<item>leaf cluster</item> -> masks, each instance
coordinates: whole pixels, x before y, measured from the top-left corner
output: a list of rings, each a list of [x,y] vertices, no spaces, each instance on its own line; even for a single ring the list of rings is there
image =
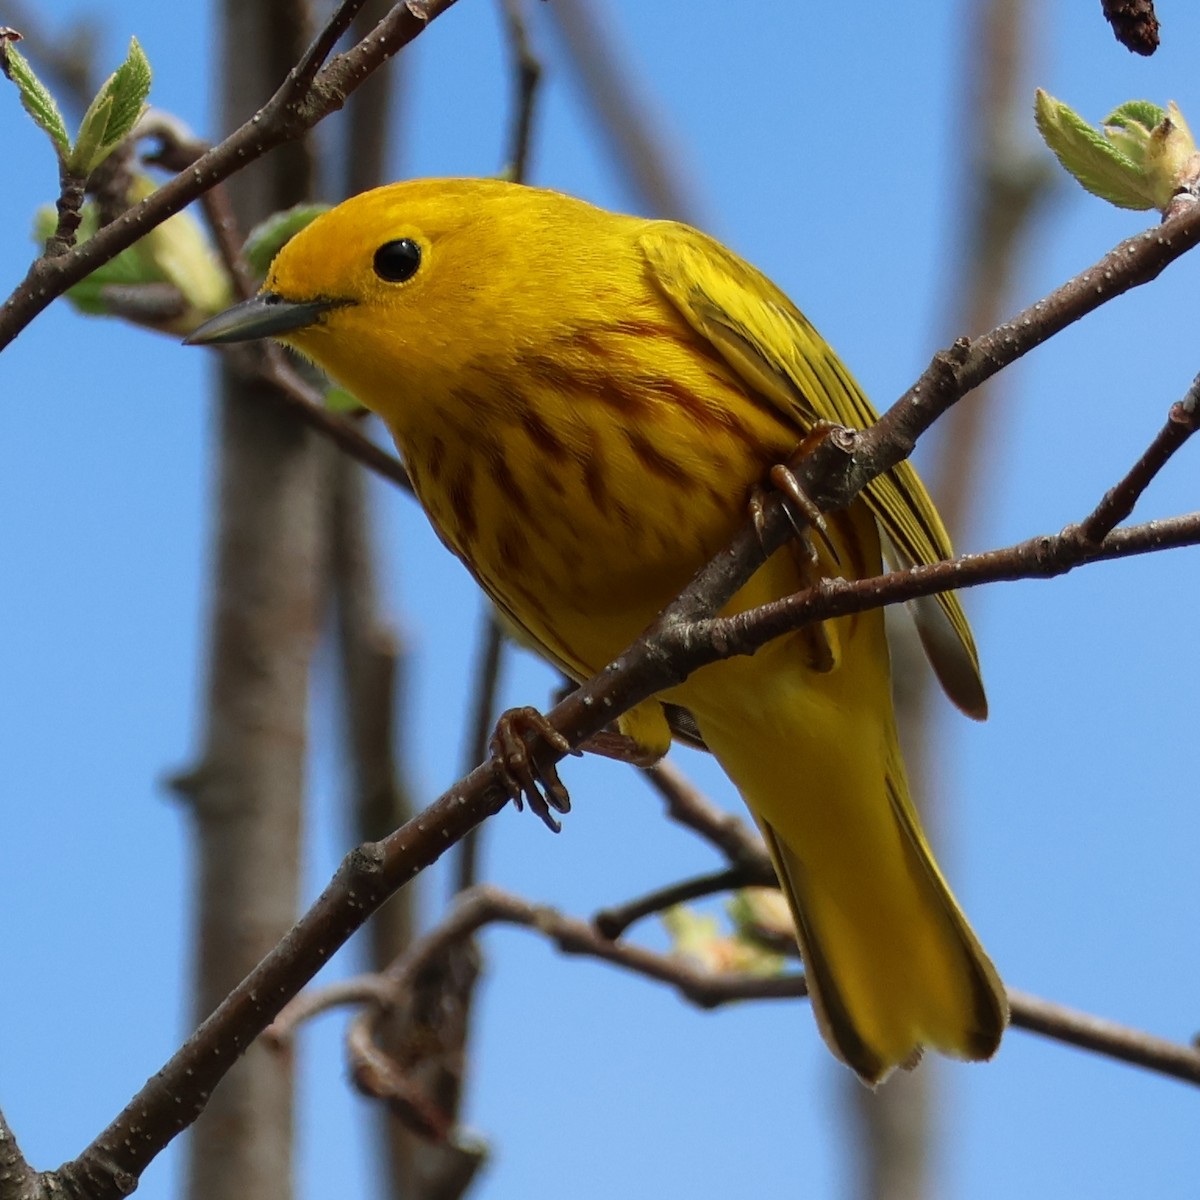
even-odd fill
[[[1177,194],[1195,189],[1200,171],[1200,158],[1191,132],[1178,106],[1172,100],[1165,109],[1146,101],[1129,101],[1117,107],[1095,128],[1067,105],[1038,88],[1035,105],[1036,122],[1040,133],[1063,167],[1088,191],[1118,207],[1136,210],[1156,209],[1164,213]]]
[[[60,109],[53,95],[37,76],[29,62],[14,45],[20,36],[14,29],[0,29],[0,71],[17,86],[22,105],[40,128],[50,137],[64,177],[86,180],[109,156],[132,130],[145,111],[152,75],[149,63],[136,38],[132,37],[126,60],[101,86],[85,112],[76,138],[72,142]]]

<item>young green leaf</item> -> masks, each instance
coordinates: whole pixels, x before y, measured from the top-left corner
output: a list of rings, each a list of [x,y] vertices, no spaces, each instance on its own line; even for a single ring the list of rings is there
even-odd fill
[[[106,133],[106,141],[112,148],[128,135],[145,111],[152,78],[150,65],[136,37],[131,37],[127,58],[114,74],[106,86],[113,102]]]
[[[105,148],[105,133],[112,106],[112,97],[104,95],[102,90],[94,99],[84,115],[77,137],[66,164],[67,173],[79,179],[86,179],[91,173],[107,156]]]
[[[1162,108],[1148,101],[1134,100],[1121,104],[1101,122],[1105,127],[1112,126],[1124,127],[1132,123],[1136,124],[1149,131],[1159,124],[1166,114]]]
[[[1138,210],[1157,207],[1156,190],[1146,178],[1140,161],[1130,155],[1136,154],[1139,138],[1129,119],[1122,127],[1129,136],[1121,139],[1121,146],[1089,124],[1068,106],[1038,88],[1035,107],[1037,126],[1047,144],[1063,166],[1085,189],[1119,207]]]
[[[112,152],[129,133],[144,111],[151,80],[149,63],[136,38],[132,38],[126,61],[102,85],[84,115],[76,142],[67,163],[68,172],[80,178],[87,178]]]
[[[60,161],[65,159],[70,151],[70,141],[62,115],[52,95],[37,77],[25,57],[17,51],[13,43],[18,35],[13,30],[3,29],[0,33],[0,71],[17,86],[22,105],[33,119],[51,138]]]
[[[1130,101],[1121,105],[1106,117],[1100,125],[1104,136],[1136,166],[1144,169],[1149,151],[1153,131],[1161,125],[1166,115],[1162,109],[1146,101]]]

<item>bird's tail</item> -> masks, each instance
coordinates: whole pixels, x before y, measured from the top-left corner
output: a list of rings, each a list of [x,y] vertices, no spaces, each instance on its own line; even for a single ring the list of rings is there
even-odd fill
[[[706,741],[738,787],[767,839],[784,892],[791,906],[818,1024],[831,1049],[870,1085],[879,1083],[897,1066],[912,1067],[927,1046],[959,1059],[982,1060],[995,1054],[1009,1014],[1000,978],[959,908],[933,858],[908,793],[890,703],[845,706],[838,696],[814,696],[831,677],[809,675],[801,688],[778,693],[779,672],[755,670],[756,659],[718,665],[743,703],[693,704]],[[742,677],[753,671],[752,702]]]
[[[926,1045],[961,1060],[987,1060],[996,1052],[1009,1015],[1002,982],[938,870],[907,798],[889,778],[888,797],[897,836],[894,862],[874,864],[880,878],[895,874],[889,896],[878,895],[871,883],[827,877],[764,822],[763,829],[796,925],[814,1010],[824,1037],[833,1050],[869,1084],[878,1084],[895,1066],[914,1067]],[[869,862],[862,863],[863,875],[874,870]]]

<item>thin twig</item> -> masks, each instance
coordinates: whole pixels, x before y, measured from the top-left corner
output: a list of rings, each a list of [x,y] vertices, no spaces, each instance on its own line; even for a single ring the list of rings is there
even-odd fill
[[[238,226],[231,198],[225,183],[220,183],[204,193],[200,201],[219,256],[233,283],[234,291],[240,299],[247,299],[255,293],[256,285],[243,253],[244,237]]]
[[[812,589],[739,615],[706,622],[704,635],[727,640],[729,653],[752,653],[768,641],[815,619],[812,614],[820,611],[823,620],[879,606],[895,604],[924,596],[997,582],[1057,577],[1084,565],[1200,544],[1200,511],[1115,530],[1098,544],[1088,544],[1074,525],[1057,534],[1040,535],[1003,548],[863,580],[826,579]]]
[[[170,328],[191,311],[190,302],[180,289],[170,283],[106,284],[99,290],[107,315],[154,329]]]
[[[338,8],[319,31],[298,63],[289,73],[286,85],[296,100],[303,100],[309,95],[312,83],[339,39],[350,27],[357,14],[363,7],[367,0],[343,0]]]
[[[1012,1025],[1028,1031],[1193,1084],[1200,1084],[1200,1052],[1194,1047],[1160,1038],[1014,989],[1008,989]]]
[[[56,203],[57,219],[56,228],[45,244],[44,255],[49,260],[60,258],[68,253],[76,245],[76,237],[82,218],[82,212],[85,196],[86,178],[69,174],[64,164],[60,170],[60,192]]]
[[[388,969],[388,977],[399,987],[427,963],[435,960],[451,945],[470,937],[488,924],[503,923],[533,929],[552,942],[563,953],[596,958],[670,985],[693,1004],[703,1008],[714,1008],[737,999],[764,999],[807,994],[802,975],[775,977],[718,975],[695,965],[686,958],[661,955],[632,943],[608,939],[586,921],[566,916],[551,907],[535,904],[489,885],[478,885],[459,897],[444,921],[415,945],[407,955]]]
[[[778,880],[764,850],[764,862],[760,869],[738,866],[681,881],[656,890],[630,901],[597,911],[591,921],[601,936],[614,940],[623,936],[632,925],[648,916],[659,914],[672,907],[723,892],[737,890],[749,886],[772,887],[778,886]]]
[[[587,924],[490,888],[477,888],[464,896],[441,931],[427,936],[426,942],[437,943],[444,937],[462,937],[461,928],[468,925],[473,933],[485,924],[497,921],[535,929],[564,952],[598,958],[673,987],[686,999],[702,1008],[712,1008],[737,1001],[795,998],[808,994],[802,975],[792,974],[765,977],[739,974],[716,975],[696,967],[683,958],[662,956],[625,942],[611,942]],[[1200,1086],[1200,1050],[1047,1001],[1027,993],[1009,989],[1013,1026]],[[424,951],[419,943],[409,962],[418,962]]]
[[[301,1025],[328,1011],[347,1006],[359,1007],[370,1005],[389,1009],[395,994],[395,986],[384,974],[371,972],[358,975],[317,988],[305,990],[288,1002],[262,1034],[263,1040],[280,1048],[290,1042]]]
[[[514,182],[525,182],[528,174],[528,165],[535,105],[542,69],[540,61],[533,52],[523,7],[522,0],[501,0],[513,67],[515,94],[514,116],[507,167]]]
[[[1122,480],[1107,492],[1097,507],[1079,526],[1081,536],[1091,542],[1100,542],[1121,522],[1131,514],[1137,501],[1156,475],[1196,430],[1200,403],[1200,375],[1198,375],[1182,400],[1172,406],[1166,422],[1155,439]]]
[[[735,866],[758,872],[764,862],[770,870],[770,861],[764,842],[741,818],[720,808],[700,792],[690,780],[672,763],[663,761],[644,771],[645,776],[666,802],[668,817],[697,834],[716,848]]]
[[[256,289],[242,252],[244,233],[239,229],[231,198],[225,183],[219,183],[201,195],[200,201],[220,259],[233,283],[236,294],[243,299],[252,295]],[[155,138],[159,147],[143,160],[169,170],[179,172],[187,170],[210,149],[207,143],[192,137],[184,125],[169,114],[154,110],[140,121],[134,132],[134,138]]]
[[[289,406],[301,420],[325,435],[347,454],[377,474],[411,493],[411,483],[400,460],[363,434],[355,425],[325,408],[320,394],[303,380],[288,363],[280,347],[269,344],[260,346],[244,348],[258,363],[255,374],[274,385],[278,399]]]

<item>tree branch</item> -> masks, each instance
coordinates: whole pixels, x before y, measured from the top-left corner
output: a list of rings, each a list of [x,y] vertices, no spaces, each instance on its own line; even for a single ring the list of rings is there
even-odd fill
[[[486,884],[462,893],[447,918],[385,971],[386,985],[377,977],[363,977],[333,986],[326,998],[302,999],[288,1006],[279,1018],[289,1026],[336,1003],[394,1003],[421,970],[488,925],[501,923],[527,928],[539,933],[565,954],[592,957],[674,988],[682,997],[700,1008],[711,1009],[739,1001],[797,999],[808,994],[803,975],[796,973],[768,976],[735,973],[719,974],[697,967],[684,957],[658,954],[627,942],[611,941],[589,924]],[[1200,1086],[1200,1051],[1010,988],[1008,992],[1014,1027]],[[385,999],[389,986],[393,999]]]
[[[955,590],[989,582],[1061,575],[1085,563],[1196,543],[1199,514],[1195,513],[1116,531],[1114,524],[1129,514],[1144,489],[1197,428],[1197,410],[1200,405],[1200,379],[1198,375],[1182,400],[1173,405],[1160,432],[1122,480],[1107,492],[1097,506],[1082,522],[1068,526],[1058,535],[1043,535],[1009,547],[866,580],[825,579],[811,589],[736,615],[701,623],[684,633],[693,640],[699,633],[724,648],[725,653],[750,653],[776,636],[800,626],[791,624],[819,594],[824,602],[837,594],[847,595],[870,592],[884,605],[902,597],[906,585],[923,589],[926,583],[944,573],[945,586],[937,591]],[[843,615],[835,603],[833,615]]]
[[[852,495],[861,485],[860,481],[892,466],[910,453],[917,439],[943,413],[967,393],[1062,330],[1123,293],[1153,280],[1173,261],[1200,242],[1200,205],[1191,204],[1155,227],[1123,241],[1093,265],[995,329],[973,341],[961,338],[950,350],[937,354],[924,374],[860,441],[854,455],[854,465],[843,484]]]
[[[317,34],[300,60],[289,73],[285,86],[295,101],[302,102],[308,97],[318,73],[340,38],[350,27],[359,11],[363,8],[368,0],[343,0],[324,26]]]
[[[1079,526],[1079,535],[1087,542],[1098,545],[1122,521],[1131,515],[1137,501],[1153,479],[1197,428],[1197,413],[1200,406],[1200,375],[1198,375],[1182,400],[1172,406],[1165,424],[1151,444],[1122,480],[1107,492],[1095,509]]]
[[[1012,1023],[1015,1027],[1187,1082],[1200,1085],[1200,1052],[1194,1047],[1172,1042],[1093,1015],[1069,1008],[1014,989],[1008,989]]]
[[[731,865],[748,869],[752,873],[757,873],[763,864],[771,864],[764,842],[743,819],[720,808],[700,792],[674,764],[664,761],[644,771],[644,775],[666,802],[667,817],[687,828],[711,844],[725,856]]]
[[[542,72],[541,62],[533,52],[521,0],[501,0],[508,38],[515,93],[514,115],[508,155],[508,171],[513,181],[526,182],[537,94]]]
[[[1040,535],[1008,547],[863,580],[827,580],[809,590],[736,616],[697,623],[689,632],[688,652],[697,654],[697,667],[731,653],[750,654],[775,637],[808,623],[952,590],[959,590],[987,583],[1056,577],[1088,564],[1200,544],[1200,511],[1116,530],[1097,544],[1087,543],[1077,526],[1070,526],[1057,535]],[[694,643],[701,640],[714,643],[700,648]]]
[[[622,904],[597,911],[591,920],[599,935],[612,940],[622,937],[632,925],[648,916],[655,915],[675,906],[723,892],[751,886],[778,887],[778,880],[764,849],[764,864],[758,870],[747,867],[732,867],[672,884]]]

